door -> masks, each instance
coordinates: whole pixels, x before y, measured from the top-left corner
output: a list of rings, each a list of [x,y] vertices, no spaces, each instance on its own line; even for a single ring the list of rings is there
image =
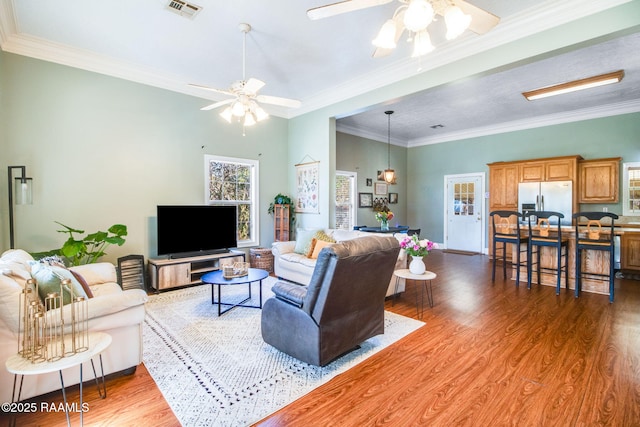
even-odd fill
[[[446,249],[481,253],[484,245],[484,223],[483,219],[484,207],[483,189],[484,181],[484,173],[478,174],[450,175],[445,177],[446,210],[445,221],[445,245]]]
[[[336,171],[335,184],[336,191],[335,210],[335,229],[352,230],[356,222],[355,215],[357,211],[356,206],[356,192],[357,174],[354,172]]]

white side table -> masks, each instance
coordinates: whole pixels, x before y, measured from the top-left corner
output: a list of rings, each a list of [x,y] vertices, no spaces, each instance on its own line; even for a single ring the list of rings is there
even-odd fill
[[[395,297],[397,293],[399,284],[399,279],[402,278],[422,282],[421,293],[421,304],[418,303],[418,291],[416,288],[416,306],[417,314],[421,319],[424,308],[424,290],[426,287],[429,305],[429,306],[433,307],[432,285],[431,281],[437,277],[435,273],[428,271],[422,274],[412,274],[409,269],[401,269],[393,271],[396,277],[396,281],[394,295],[392,304],[395,304]],[[420,304],[420,312],[418,307]]]
[[[79,395],[80,403],[80,422],[83,426],[83,363],[91,361],[95,379],[99,389],[101,398],[106,398],[106,386],[104,378],[104,372],[101,353],[111,344],[112,339],[109,334],[101,332],[89,332],[88,337],[89,346],[88,350],[51,362],[47,362],[33,363],[29,360],[17,354],[10,357],[6,362],[6,369],[15,375],[12,396],[13,402],[19,402],[21,393],[23,380],[25,375],[33,375],[44,374],[59,371],[61,385],[67,421],[67,425],[70,426],[70,421],[62,370],[76,366],[79,366],[80,379],[80,391]],[[100,364],[102,380],[102,389],[100,387],[93,362],[93,357],[100,354]],[[17,375],[21,376],[19,389],[16,397]],[[68,344],[70,348],[70,337],[67,337]]]

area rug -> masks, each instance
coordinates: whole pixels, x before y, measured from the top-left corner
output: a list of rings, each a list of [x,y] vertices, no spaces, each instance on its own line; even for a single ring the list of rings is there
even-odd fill
[[[144,340],[144,363],[175,415],[183,426],[247,426],[269,415],[422,326],[423,322],[385,311],[385,334],[368,339],[360,348],[322,368],[301,362],[271,347],[262,340],[260,330],[261,309],[237,307],[218,318],[217,306],[211,304],[211,287],[206,285],[152,295],[146,305],[147,313],[143,334]],[[247,286],[223,287],[223,301],[240,301],[247,293]],[[263,283],[264,301],[272,295],[270,290],[276,279],[268,278]],[[258,303],[257,283],[253,285],[253,299],[245,304]]]

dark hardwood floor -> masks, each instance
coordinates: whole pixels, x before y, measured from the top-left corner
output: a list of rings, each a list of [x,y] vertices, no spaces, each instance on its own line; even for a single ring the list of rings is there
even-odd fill
[[[470,256],[434,251],[427,259],[427,268],[439,275],[433,284],[434,308],[428,308],[425,295],[424,327],[258,423],[262,426],[352,426],[375,425],[404,426],[417,425],[440,426],[457,425],[480,426],[512,425],[523,426],[640,426],[640,281],[622,279],[616,280],[616,300],[610,305],[607,296],[584,293],[577,299],[565,289],[556,297],[554,287],[536,285],[529,291],[524,283],[517,289],[513,281],[498,279],[492,284],[489,258],[481,255]],[[85,424],[93,426],[175,426],[179,425],[145,368],[141,365],[134,375],[112,378],[107,382],[109,396],[102,401],[89,383],[85,388],[85,397],[90,409],[85,415]],[[64,413],[40,413],[17,416],[17,426],[66,425]],[[386,309],[416,318],[415,283],[409,283],[406,291],[394,306],[387,300]],[[61,393],[53,393],[34,401],[60,402]],[[68,399],[77,401],[77,386],[71,388]],[[73,414],[72,423],[79,424],[79,414]]]

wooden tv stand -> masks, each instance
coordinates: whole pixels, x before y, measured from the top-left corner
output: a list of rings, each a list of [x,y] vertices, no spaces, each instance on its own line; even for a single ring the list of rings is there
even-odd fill
[[[201,282],[200,278],[206,273],[219,270],[222,266],[245,261],[245,253],[241,251],[233,250],[225,253],[179,258],[161,259],[149,259],[148,263],[149,273],[151,280],[151,287],[157,290],[162,290],[189,285],[200,284]]]

